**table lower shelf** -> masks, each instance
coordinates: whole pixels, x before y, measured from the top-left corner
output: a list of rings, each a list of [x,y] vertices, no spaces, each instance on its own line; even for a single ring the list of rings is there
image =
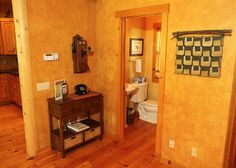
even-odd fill
[[[81,121],[80,122],[82,123],[89,126],[90,127],[86,129],[78,132],[73,131],[69,129],[65,129],[67,130],[63,132],[63,135],[64,139],[65,139],[75,136],[75,135],[80,133],[83,132],[90,130],[91,130],[102,125],[101,123],[95,120],[91,119],[86,119]],[[59,128],[52,131],[54,132],[52,132],[54,135],[59,137],[60,136],[60,132]]]
[[[89,126],[90,127],[86,129],[79,132],[77,132],[67,129],[67,130],[63,132],[63,146],[60,142],[60,133],[59,129],[57,129],[52,132],[51,133],[52,143],[52,147],[57,149],[60,151],[62,151],[66,152],[85,144],[99,137],[102,139],[103,132],[102,129],[102,124],[99,122],[95,120],[91,119],[86,119],[82,121],[80,121],[80,122]]]

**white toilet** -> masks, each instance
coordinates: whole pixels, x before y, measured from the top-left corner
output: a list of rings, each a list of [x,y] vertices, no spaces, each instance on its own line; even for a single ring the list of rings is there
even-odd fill
[[[137,84],[138,86],[137,90],[131,97],[130,101],[136,103],[138,103],[138,105],[137,109],[139,113],[139,119],[152,123],[156,124],[157,122],[157,109],[158,111],[157,104],[157,100],[145,100],[147,99],[147,95],[148,83],[144,82],[145,83],[141,83]]]

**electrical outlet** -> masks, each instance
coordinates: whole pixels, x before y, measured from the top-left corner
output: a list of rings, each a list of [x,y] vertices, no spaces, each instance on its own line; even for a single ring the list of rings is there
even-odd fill
[[[175,141],[173,139],[169,139],[169,148],[170,148],[174,149]]]
[[[193,147],[192,146],[192,151],[191,155],[194,157],[197,157],[198,152],[197,148]]]

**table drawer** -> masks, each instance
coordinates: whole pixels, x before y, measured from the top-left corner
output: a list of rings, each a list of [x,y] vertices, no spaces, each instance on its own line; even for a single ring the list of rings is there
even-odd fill
[[[78,118],[83,118],[89,115],[88,114],[86,107],[86,103],[84,101],[80,101],[79,103],[73,105],[73,109],[77,114]]]
[[[78,134],[70,138],[65,139],[64,142],[64,149],[67,149],[73,146],[83,142],[83,134],[81,133],[79,134]]]
[[[82,113],[84,113],[85,109],[85,105],[81,102],[79,102],[79,103],[71,105],[66,105],[62,107],[61,112],[63,118],[73,117],[74,116],[78,116]]]
[[[87,108],[90,113],[90,114],[94,114],[100,112],[102,107],[102,100],[97,98],[93,98],[88,102],[87,103]]]
[[[85,141],[89,140],[99,135],[101,135],[101,126],[94,128],[86,131],[84,132],[85,134]]]

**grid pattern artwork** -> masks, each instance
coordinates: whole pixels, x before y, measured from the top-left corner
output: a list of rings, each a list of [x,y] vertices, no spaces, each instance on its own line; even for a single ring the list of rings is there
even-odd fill
[[[218,36],[185,36],[177,37],[176,52],[176,73],[182,74],[186,74],[199,76],[220,77],[221,65],[222,56],[223,52],[223,47],[224,37],[220,35],[216,35]]]

